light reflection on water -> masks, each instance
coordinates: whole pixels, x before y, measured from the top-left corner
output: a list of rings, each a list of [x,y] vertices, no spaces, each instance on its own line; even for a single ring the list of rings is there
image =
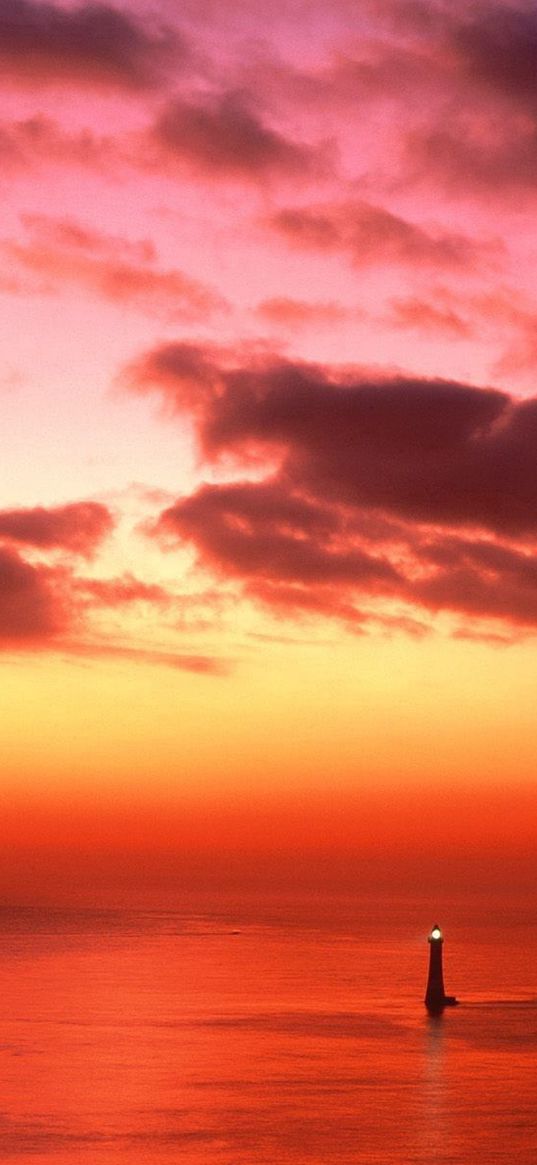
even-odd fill
[[[304,910],[279,902],[272,911],[234,907],[226,912],[2,912],[0,938],[0,994],[3,1016],[0,1038],[0,1160],[15,1165],[26,1158],[36,1165],[136,1165],[181,1162],[188,1165],[398,1165],[489,1163],[534,1165],[537,1155],[535,1124],[537,1026],[536,983],[531,984],[537,946],[535,930],[525,924],[523,949],[517,942],[516,917],[502,933],[483,921],[477,929],[460,908],[446,932],[446,987],[463,997],[461,1006],[431,1019],[423,1009],[430,913],[424,904],[391,903],[388,939],[382,910],[363,903]]]
[[[448,1110],[444,1069],[444,1028],[445,1016],[442,1014],[425,1016],[424,1061],[422,1094],[422,1113],[417,1132],[423,1158],[432,1161],[441,1160],[445,1146],[449,1144],[450,1134],[450,1115]]]

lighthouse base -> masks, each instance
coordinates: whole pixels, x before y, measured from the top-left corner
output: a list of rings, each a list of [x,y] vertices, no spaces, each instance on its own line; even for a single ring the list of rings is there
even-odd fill
[[[439,1014],[447,1007],[452,1007],[457,1006],[459,1002],[455,996],[442,995],[440,996],[426,996],[425,1001],[426,1008],[429,1014]]]

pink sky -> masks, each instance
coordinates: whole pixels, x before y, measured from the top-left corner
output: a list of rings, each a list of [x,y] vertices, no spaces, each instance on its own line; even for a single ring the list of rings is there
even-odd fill
[[[6,0],[0,5],[2,228],[0,240],[2,459],[0,510],[0,642],[7,687],[6,771],[9,787],[39,798],[44,785],[73,793],[116,783],[128,800],[130,779],[176,798],[216,787],[238,797],[249,772],[261,789],[313,783],[328,796],[333,778],[341,788],[447,783],[508,784],[531,780],[535,756],[531,693],[537,613],[536,355],[537,17],[530,3],[348,2],[255,3],[67,4]],[[40,695],[45,682],[55,691],[54,733]],[[118,714],[103,717],[104,687]],[[366,708],[357,731],[355,707]]]

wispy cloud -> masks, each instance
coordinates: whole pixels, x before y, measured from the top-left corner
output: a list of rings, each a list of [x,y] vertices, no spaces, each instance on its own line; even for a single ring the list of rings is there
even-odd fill
[[[159,268],[154,245],[148,240],[135,241],[106,234],[75,221],[26,215],[23,222],[29,237],[27,241],[4,240],[0,245],[0,254],[6,265],[6,275],[19,268],[19,283],[15,282],[14,291],[49,293],[67,284],[78,284],[90,292],[112,302],[127,305],[147,313],[171,319],[193,321],[227,309],[226,301],[213,289],[178,269]],[[34,283],[23,280],[24,275],[33,277]]]
[[[334,251],[347,255],[356,267],[379,266],[386,264],[404,264],[417,268],[439,268],[459,270],[477,265],[498,253],[498,243],[493,241],[487,244],[480,240],[436,226],[413,223],[381,206],[359,201],[339,204],[322,204],[310,207],[280,209],[272,218],[269,224],[294,245],[303,248],[329,252]]]

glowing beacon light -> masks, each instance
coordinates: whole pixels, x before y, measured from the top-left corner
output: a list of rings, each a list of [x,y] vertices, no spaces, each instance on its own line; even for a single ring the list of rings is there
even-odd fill
[[[445,994],[443,975],[442,948],[444,940],[442,932],[439,926],[435,923],[428,937],[430,952],[428,978],[425,999],[425,1005],[430,1014],[439,1014],[448,1006],[454,1006],[457,1002],[456,998]]]

